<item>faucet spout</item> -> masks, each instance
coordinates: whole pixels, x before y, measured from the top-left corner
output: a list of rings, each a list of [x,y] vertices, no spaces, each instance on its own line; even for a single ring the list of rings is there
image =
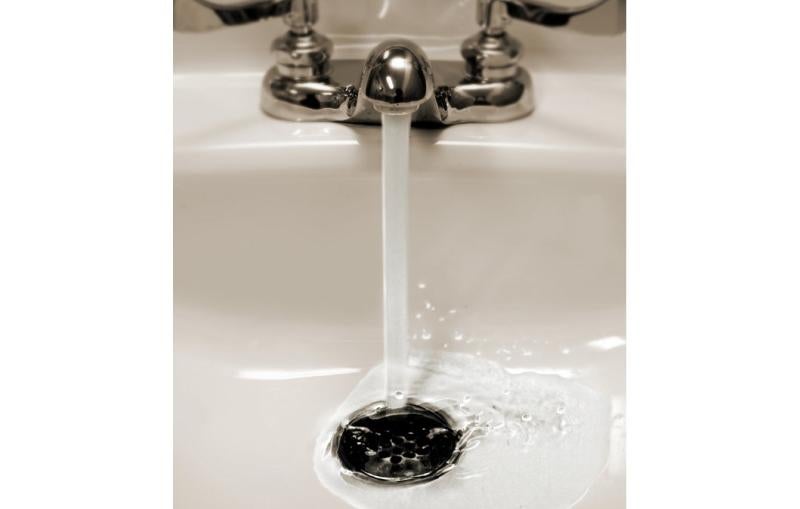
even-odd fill
[[[422,49],[411,41],[400,39],[392,39],[384,42],[375,47],[368,57],[362,73],[359,95],[369,102],[375,110],[381,113],[398,114],[413,113],[432,98],[434,92],[433,75],[430,62]]]
[[[175,27],[188,31],[212,29],[224,24],[235,25],[281,16],[290,30],[273,41],[272,48],[276,61],[264,77],[261,93],[261,108],[267,114],[284,120],[301,121],[329,121],[374,124],[382,124],[383,114],[410,115],[414,124],[440,127],[469,122],[505,122],[526,116],[535,109],[530,74],[520,66],[521,45],[505,31],[512,18],[547,26],[562,26],[572,17],[592,10],[608,0],[477,0],[478,20],[482,30],[462,43],[462,61],[430,61],[418,45],[406,39],[389,39],[374,48],[365,64],[361,60],[333,59],[333,43],[312,28],[318,18],[316,0],[175,0]]]

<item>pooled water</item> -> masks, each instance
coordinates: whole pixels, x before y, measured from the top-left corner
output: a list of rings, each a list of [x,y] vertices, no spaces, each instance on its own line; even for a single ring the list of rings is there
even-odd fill
[[[592,484],[607,462],[609,445],[610,407],[607,398],[576,382],[552,375],[510,374],[498,364],[464,353],[421,353],[413,356],[404,372],[408,400],[434,405],[449,414],[465,435],[459,447],[462,454],[452,471],[431,483],[409,486],[376,486],[356,480],[342,468],[330,446],[335,430],[352,412],[385,398],[384,366],[374,367],[359,383],[339,408],[317,440],[315,454],[315,470],[322,483],[332,492],[357,508],[442,508],[451,504],[462,509],[497,507],[517,507],[549,509],[568,508],[580,499]]]

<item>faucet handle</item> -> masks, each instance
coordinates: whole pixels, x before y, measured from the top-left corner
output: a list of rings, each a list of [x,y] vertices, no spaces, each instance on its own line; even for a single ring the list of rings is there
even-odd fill
[[[512,19],[518,19],[546,26],[565,26],[572,16],[587,12],[603,4],[607,0],[477,0],[477,18],[482,30],[462,42],[461,52],[466,64],[467,75],[470,80],[477,82],[492,82],[516,79],[518,72],[518,64],[521,53],[520,43],[508,34],[505,29]]]
[[[213,10],[214,12],[225,25],[237,25],[249,23],[272,17],[282,16],[295,34],[306,34],[311,30],[311,26],[318,20],[317,0],[199,0],[195,0],[200,4]]]
[[[325,36],[313,30],[313,26],[318,20],[317,0],[175,0],[176,20],[180,11],[186,19],[176,24],[176,30],[189,31],[202,31],[214,29],[220,26],[220,21],[225,25],[239,25],[254,22],[268,18],[282,16],[289,28],[287,32],[273,40],[271,49],[275,57],[275,64],[270,72],[276,81],[283,79],[293,82],[328,82],[330,66],[330,56],[333,50],[332,42]],[[203,16],[198,15],[197,9],[202,10]]]
[[[479,0],[477,15],[479,24],[487,35],[498,35],[502,33],[512,18],[551,27],[557,27],[566,25],[572,17],[592,10],[603,4],[607,0]]]

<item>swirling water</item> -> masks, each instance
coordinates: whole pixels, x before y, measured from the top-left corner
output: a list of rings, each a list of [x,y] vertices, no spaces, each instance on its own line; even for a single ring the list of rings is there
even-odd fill
[[[452,503],[462,509],[494,507],[503,508],[559,509],[571,507],[583,496],[605,466],[609,448],[610,408],[607,398],[576,382],[553,375],[510,374],[498,364],[466,353],[429,353],[413,355],[404,374],[409,399],[435,405],[449,413],[466,432],[460,446],[462,454],[452,471],[430,483],[410,486],[378,486],[361,482],[342,470],[330,447],[330,442],[338,425],[354,410],[383,399],[385,374],[383,365],[374,368],[363,378],[340,407],[317,440],[315,452],[315,470],[323,485],[353,506],[360,508],[440,508]]]

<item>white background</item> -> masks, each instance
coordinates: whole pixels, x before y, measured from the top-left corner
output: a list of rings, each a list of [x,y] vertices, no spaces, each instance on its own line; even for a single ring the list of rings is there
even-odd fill
[[[800,293],[800,37],[797,29],[800,7],[789,1],[642,2],[628,2],[629,348],[629,506],[637,509],[799,507],[798,493]],[[154,508],[171,506],[171,259],[171,163],[172,99],[171,2],[50,1],[6,4],[0,39],[3,72],[0,81],[0,444],[0,507]]]

